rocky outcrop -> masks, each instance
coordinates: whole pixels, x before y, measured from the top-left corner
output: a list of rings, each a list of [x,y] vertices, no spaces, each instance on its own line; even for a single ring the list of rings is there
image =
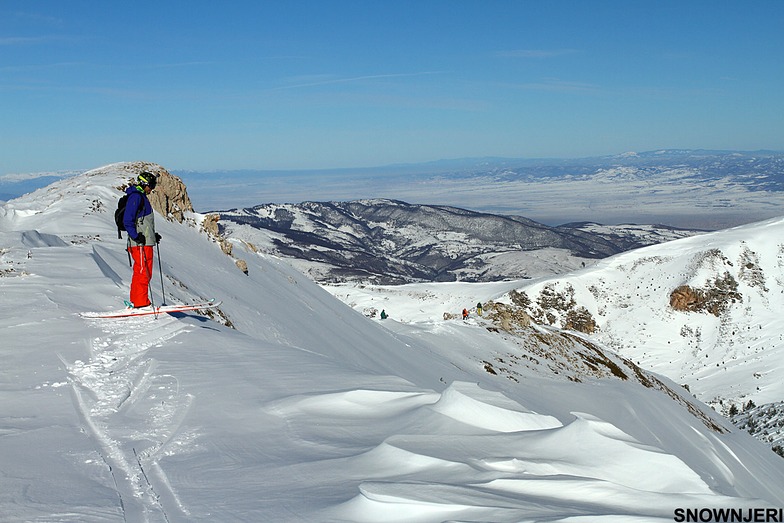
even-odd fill
[[[671,292],[669,301],[672,308],[679,311],[696,311],[699,307],[699,305],[702,300],[700,293],[695,289],[688,285],[681,285]]]
[[[204,216],[201,227],[204,231],[208,233],[211,237],[216,238],[220,236],[218,224],[220,217],[218,214],[208,214]]]
[[[129,185],[136,182],[136,177],[142,172],[149,172],[155,174],[157,178],[157,185],[155,190],[150,194],[149,199],[152,206],[158,213],[168,219],[182,223],[184,219],[184,212],[194,212],[192,204],[188,196],[186,187],[180,178],[170,173],[163,167],[157,164],[148,162],[132,162],[122,165],[122,169],[129,172],[129,184],[119,189],[123,190]]]
[[[532,322],[530,316],[521,308],[514,305],[510,305],[498,302],[489,301],[484,306],[484,316],[489,320],[502,329],[509,332],[530,327]]]
[[[134,184],[139,174],[143,172],[149,172],[155,174],[157,178],[157,184],[155,190],[148,196],[153,209],[166,218],[181,223],[185,220],[185,212],[195,212],[188,196],[186,186],[180,178],[170,173],[163,167],[157,164],[148,162],[132,162],[122,165],[121,169],[128,172],[129,176],[128,182],[125,186],[118,188],[124,191],[130,184]],[[204,216],[201,227],[220,247],[223,252],[235,260],[235,264],[244,274],[248,275],[248,266],[244,260],[234,258],[232,251],[232,244],[221,235],[218,225],[220,217],[217,213]]]
[[[705,288],[694,288],[688,285],[682,285],[673,290],[670,295],[670,305],[673,309],[684,312],[707,312],[718,317],[733,304],[744,300],[738,289],[738,284],[734,277],[726,271],[723,276],[718,276],[707,282]]]
[[[590,313],[585,307],[580,306],[570,310],[566,313],[564,325],[564,329],[571,330],[588,334],[593,334],[598,328],[596,321]]]
[[[244,274],[248,275],[248,268],[246,260],[238,259],[234,262],[238,269],[240,269]]]
[[[586,307],[578,305],[576,301],[574,288],[569,284],[562,288],[557,288],[555,284],[549,284],[542,288],[535,301],[530,298],[525,291],[512,290],[508,295],[513,307],[517,308],[534,322],[546,325],[557,326],[562,329],[591,334],[597,331],[599,327],[591,313]]]
[[[221,235],[218,223],[220,219],[220,214],[209,214],[204,216],[201,227],[211,238],[219,244],[222,251],[228,256],[233,257],[233,244]],[[247,269],[242,272],[247,272]]]

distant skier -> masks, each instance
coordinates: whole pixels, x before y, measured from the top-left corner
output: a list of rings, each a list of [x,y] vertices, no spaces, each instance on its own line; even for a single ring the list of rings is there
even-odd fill
[[[481,302],[478,302],[476,306],[477,314],[480,316],[482,316],[482,310],[483,310]]]
[[[462,317],[464,321],[468,319],[469,314],[468,310],[464,308],[462,312]]]
[[[151,301],[149,297],[149,285],[153,269],[153,248],[160,240],[160,235],[155,232],[154,215],[148,196],[156,188],[157,180],[154,174],[143,172],[138,177],[137,185],[128,187],[126,191],[128,198],[123,219],[123,223],[128,234],[128,243],[127,248],[133,259],[133,272],[130,290],[130,302],[134,308],[145,307],[151,305]]]
[[[380,316],[381,319],[383,320],[388,318],[388,316],[384,309],[383,311],[382,309]]]

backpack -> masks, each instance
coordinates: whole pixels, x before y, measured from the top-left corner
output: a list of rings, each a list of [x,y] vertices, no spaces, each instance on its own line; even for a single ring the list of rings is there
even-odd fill
[[[124,223],[124,216],[127,202],[129,195],[126,193],[119,199],[117,208],[114,216],[117,227],[118,233],[118,239],[122,238],[121,232],[126,230]],[[141,212],[142,208],[137,210],[137,214],[136,218],[138,218],[138,214]]]

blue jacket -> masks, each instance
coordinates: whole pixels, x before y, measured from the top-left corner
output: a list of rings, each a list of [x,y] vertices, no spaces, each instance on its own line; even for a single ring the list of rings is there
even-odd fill
[[[125,228],[128,233],[129,240],[132,244],[139,245],[143,245],[134,241],[141,232],[145,237],[145,245],[155,246],[155,238],[154,215],[150,202],[143,190],[137,186],[132,186],[125,189],[128,196],[123,221]]]

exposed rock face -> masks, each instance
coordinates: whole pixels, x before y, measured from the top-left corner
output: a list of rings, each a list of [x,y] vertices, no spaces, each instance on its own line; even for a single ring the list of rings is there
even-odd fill
[[[209,214],[204,216],[201,227],[207,234],[217,242],[218,242],[224,254],[233,257],[233,245],[221,235],[218,223],[220,219],[220,214]],[[247,273],[247,267],[242,271]]]
[[[163,167],[157,164],[149,162],[131,162],[122,165],[121,169],[128,172],[129,176],[128,185],[119,188],[123,191],[129,185],[136,183],[138,175],[143,172],[149,172],[155,174],[157,178],[157,184],[155,189],[149,196],[150,203],[155,211],[170,220],[175,220],[180,223],[185,220],[184,212],[195,212],[188,196],[186,187],[180,178],[171,174]],[[202,228],[213,240],[217,242],[224,253],[233,258],[231,243],[220,235],[218,222],[221,217],[217,214],[211,214],[204,217]],[[243,273],[248,274],[247,262],[235,258],[235,264]]]
[[[513,331],[517,329],[530,327],[532,322],[530,316],[522,308],[501,303],[490,301],[484,305],[484,316],[505,331]]]
[[[709,280],[704,288],[694,288],[687,285],[683,285],[670,292],[670,305],[674,310],[689,312],[707,312],[718,317],[734,303],[743,302],[743,297],[738,291],[738,284],[734,277],[728,272]]]
[[[133,162],[126,164],[123,168],[128,171],[134,182],[139,174],[144,171],[154,173],[157,178],[157,185],[155,190],[150,194],[149,199],[152,206],[157,212],[168,219],[177,221],[181,223],[184,219],[184,212],[193,212],[193,207],[187,193],[186,187],[180,178],[171,174],[163,167],[157,164],[148,162]]]
[[[693,311],[697,309],[701,299],[700,294],[694,289],[688,285],[683,285],[673,290],[670,296],[670,306],[674,309],[680,311]]]
[[[593,334],[598,328],[595,320],[588,310],[584,307],[580,306],[570,310],[566,313],[564,327],[567,330],[572,330],[589,334]]]
[[[532,320],[538,323],[548,325],[556,325],[563,329],[576,331],[591,334],[597,331],[599,327],[589,310],[583,306],[578,306],[576,301],[574,288],[569,284],[560,290],[551,284],[543,287],[534,302],[525,291],[512,290],[509,295],[514,307],[518,308]]]
[[[208,233],[212,237],[216,238],[220,236],[218,224],[220,217],[218,214],[209,214],[205,215],[202,223],[202,229]]]

